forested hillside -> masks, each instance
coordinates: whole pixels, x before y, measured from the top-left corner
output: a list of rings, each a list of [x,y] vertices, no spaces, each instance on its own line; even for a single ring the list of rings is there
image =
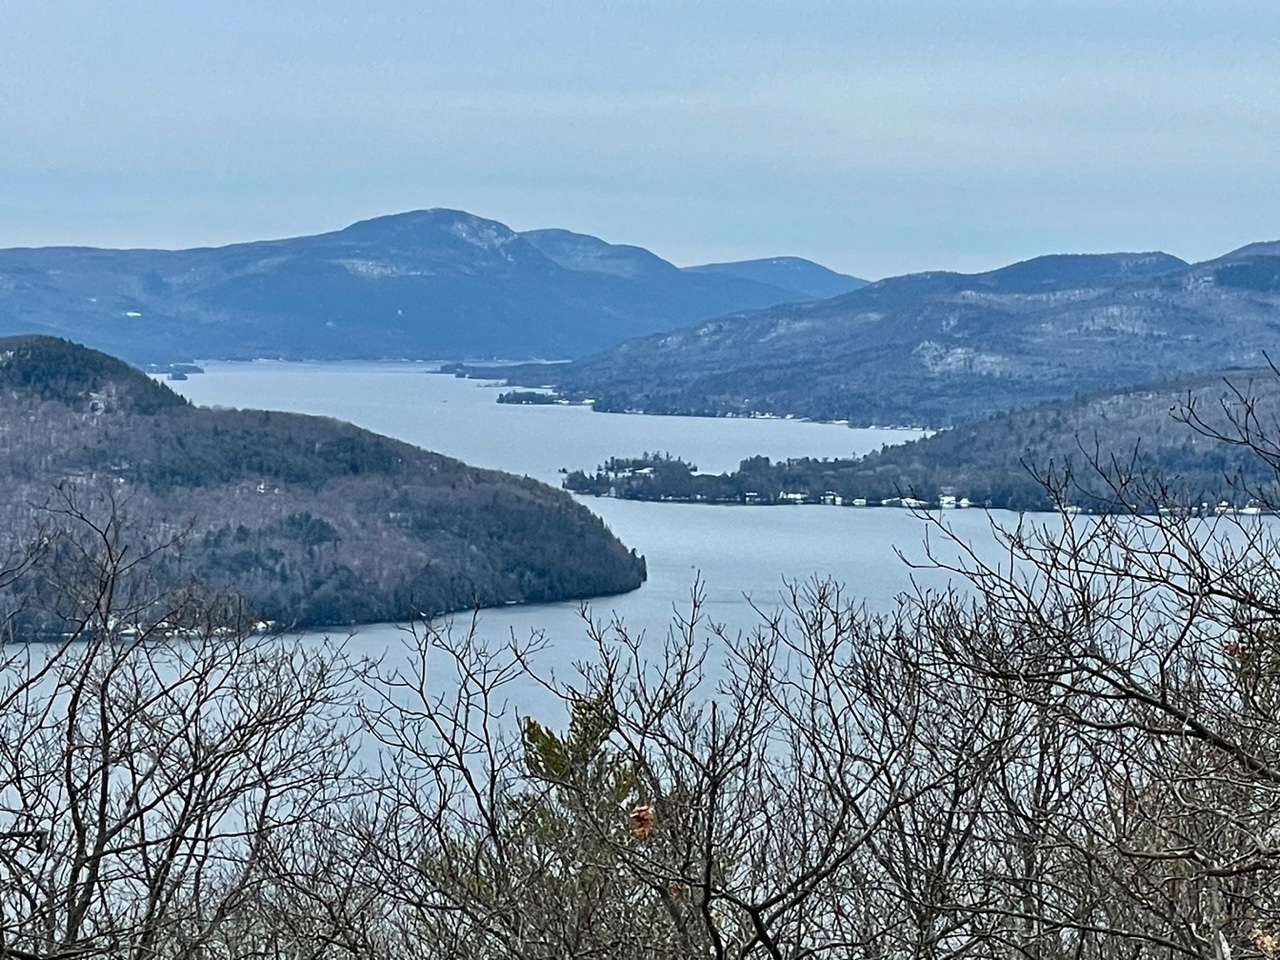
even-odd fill
[[[638,499],[665,499],[755,503],[828,502],[900,505],[904,499],[931,505],[959,503],[1022,510],[1044,510],[1056,506],[1050,493],[1062,493],[1065,502],[1089,511],[1137,508],[1148,513],[1176,506],[1216,508],[1222,501],[1239,510],[1257,499],[1276,503],[1273,465],[1245,447],[1217,439],[1242,425],[1256,432],[1280,415],[1280,384],[1270,369],[1238,371],[1057,403],[960,426],[855,459],[795,459],[781,463],[757,456],[743,461],[737,471],[722,476],[697,474],[690,463],[654,455],[602,464],[593,472],[576,471],[566,477],[566,487],[578,492]],[[1061,486],[1052,492],[1044,483],[1051,478]]]
[[[183,547],[157,569],[166,587],[193,580],[241,596],[256,616],[285,623],[311,625],[391,620],[494,604],[559,600],[631,590],[644,580],[644,562],[612,536],[601,521],[566,494],[529,479],[476,468],[334,420],[294,414],[200,409],[114,358],[59,340],[37,337],[0,340],[0,529],[5,549],[17,549],[39,524],[56,526],[70,503],[91,514],[109,496],[141,542],[160,543],[181,535]],[[50,580],[63,559],[54,552],[43,559]],[[26,589],[40,590],[38,577]]]
[[[1174,377],[1263,364],[1280,328],[1280,244],[1252,244],[1213,261],[1191,265],[1165,253],[1041,257],[982,274],[926,273],[887,279],[833,299],[733,314],[634,341],[572,364],[491,372],[520,384],[554,384],[571,399],[593,399],[597,410],[744,416],[764,413],[849,421],[858,425],[950,426],[1088,393],[1128,389]]]

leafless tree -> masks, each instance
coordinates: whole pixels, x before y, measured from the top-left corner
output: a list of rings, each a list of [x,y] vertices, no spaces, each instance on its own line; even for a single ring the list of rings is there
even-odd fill
[[[943,603],[924,595],[913,603],[923,629],[946,643],[940,667],[950,684],[985,687],[1031,713],[1055,746],[1049,782],[1040,777],[1007,796],[1022,822],[1037,822],[1044,854],[1012,880],[1035,894],[997,912],[1027,921],[1018,950],[1040,956],[1144,955],[1210,957],[1280,955],[1280,888],[1280,717],[1277,713],[1278,611],[1277,529],[1269,518],[1218,511],[1173,496],[1163,480],[1095,461],[1092,470],[1111,485],[1113,512],[1081,518],[1068,512],[1070,478],[1046,474],[1045,481],[1064,509],[1053,521],[1025,519],[1012,526],[992,525],[1001,550],[994,553],[960,541],[936,517],[932,564],[950,571],[969,588],[969,603]],[[1174,415],[1210,437],[1247,448],[1273,469],[1279,461],[1268,419],[1246,392],[1228,387],[1218,412],[1205,412],[1190,398]],[[1275,502],[1266,485],[1250,491],[1257,502]],[[1056,879],[1046,887],[1039,878],[1047,868]],[[1039,798],[1052,786],[1050,807]]]
[[[85,506],[66,493],[55,504],[48,558],[25,574],[44,578],[62,630],[10,653],[0,680],[0,798],[8,822],[0,846],[0,957],[259,956],[279,916],[247,909],[273,886],[271,866],[281,845],[317,822],[348,793],[351,672],[337,651],[311,648],[256,633],[229,608],[191,592],[177,595],[152,591],[147,564],[171,543],[147,544],[126,532],[120,504],[109,498]],[[241,930],[234,943],[224,935],[233,924]]]
[[[930,566],[952,573],[953,590],[911,596],[894,617],[873,617],[820,580],[796,589],[784,614],[762,611],[759,629],[736,636],[706,621],[700,594],[663,644],[630,634],[623,623],[587,624],[593,653],[570,680],[540,679],[535,649],[485,647],[473,631],[416,633],[411,673],[383,679],[378,707],[367,719],[394,760],[378,794],[387,818],[365,836],[389,868],[381,888],[428,939],[458,957],[670,956],[763,957],[1224,957],[1280,955],[1276,880],[1280,857],[1277,572],[1271,522],[1174,502],[1170,486],[1115,462],[1093,462],[1114,495],[1114,511],[1090,518],[1072,515],[1066,477],[1044,476],[1063,508],[1060,516],[992,526],[998,550],[966,543],[934,516]],[[525,685],[553,696],[568,724],[564,734],[511,709],[512,693]],[[1220,437],[1269,455],[1256,410],[1239,422],[1228,416],[1187,422],[1244,427]]]

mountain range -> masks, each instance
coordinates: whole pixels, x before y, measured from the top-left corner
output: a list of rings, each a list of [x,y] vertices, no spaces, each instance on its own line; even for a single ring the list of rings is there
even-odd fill
[[[320,235],[184,250],[119,250],[79,247],[0,249],[0,335],[36,333],[69,337],[137,362],[266,357],[336,359],[572,358],[603,350],[624,340],[726,313],[825,296],[861,283],[808,261],[787,258],[682,269],[641,247],[611,244],[592,236],[558,229],[515,232],[502,223],[457,210],[433,209],[379,217]]]
[[[76,338],[137,363],[199,358],[432,359],[571,359],[570,363],[484,370],[519,384],[554,384],[569,398],[593,400],[598,410],[717,415],[790,415],[874,424],[946,426],[1075,396],[1124,389],[1181,376],[1263,365],[1280,332],[1280,242],[1251,244],[1213,260],[1193,264],[1163,252],[1043,256],[982,273],[925,272],[868,283],[791,256],[680,268],[648,250],[562,229],[516,232],[501,223],[456,210],[434,209],[380,217],[314,236],[186,250],[109,250],[75,247],[0,250],[0,333],[43,333]]]
[[[499,371],[514,384],[554,384],[568,397],[592,400],[599,410],[710,415],[791,415],[872,425],[949,426],[1079,395],[1118,390],[1221,369],[1261,367],[1280,344],[1280,242],[1251,244],[1214,260],[1193,264],[1162,252],[1044,256],[980,274],[931,272],[886,279],[833,298],[731,314],[629,342],[570,364]]]

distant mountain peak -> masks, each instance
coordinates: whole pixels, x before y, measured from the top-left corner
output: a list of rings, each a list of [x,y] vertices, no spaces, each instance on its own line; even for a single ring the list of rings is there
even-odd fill
[[[1194,282],[1205,282],[1206,279],[1219,286],[1272,294],[1280,291],[1280,241],[1266,241],[1248,244],[1212,261],[1197,265]]]
[[[818,263],[797,256],[778,256],[751,260],[702,264],[684,268],[686,272],[705,275],[731,276],[776,287],[793,293],[796,299],[825,299],[849,293],[868,285],[863,279],[834,271]]]
[[[433,207],[416,209],[381,215],[353,222],[346,229],[359,228],[368,225],[384,225],[425,223],[436,224],[447,224],[457,222],[483,222],[493,224],[501,227],[505,225],[498,221],[482,217],[460,209],[444,207]]]
[[[613,244],[595,236],[559,228],[545,228],[523,232],[519,235],[549,259],[565,269],[624,277],[653,276],[675,274],[679,268],[645,248],[631,245]]]
[[[91,248],[0,249],[0,335],[33,332],[66,335],[141,362],[218,358],[502,358],[582,356],[616,345],[622,340],[737,311],[762,308],[799,298],[788,290],[735,277],[690,275],[647,250],[565,230],[533,231],[523,236],[501,222],[452,208],[436,207],[378,216],[326,233],[187,250],[103,250]]]
[[[1257,257],[1280,257],[1280,240],[1273,240],[1250,243],[1226,254],[1219,259],[1223,261]]]
[[[518,235],[503,223],[450,208],[430,208],[381,216],[356,222],[337,232],[336,236],[363,239],[373,238],[384,239],[419,237],[427,238],[450,235],[472,246],[491,251],[506,246],[518,239]]]
[[[977,275],[982,278],[1006,281],[1040,283],[1046,286],[1058,286],[1110,284],[1128,279],[1148,278],[1187,268],[1189,264],[1176,256],[1160,251],[1135,252],[1052,254],[1035,257]]]

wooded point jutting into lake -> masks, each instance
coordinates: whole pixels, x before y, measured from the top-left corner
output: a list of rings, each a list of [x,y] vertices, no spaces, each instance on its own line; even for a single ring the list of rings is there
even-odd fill
[[[1277,186],[1280,8],[1247,0],[1207,4],[819,3],[405,3],[39,4],[16,0],[0,37],[0,708],[0,960],[1280,960],[1280,191]]]

